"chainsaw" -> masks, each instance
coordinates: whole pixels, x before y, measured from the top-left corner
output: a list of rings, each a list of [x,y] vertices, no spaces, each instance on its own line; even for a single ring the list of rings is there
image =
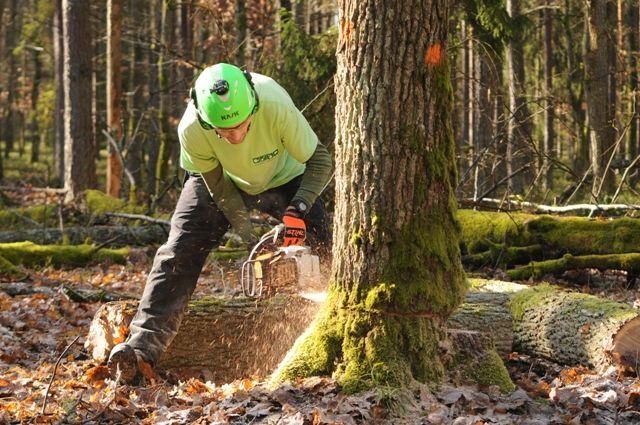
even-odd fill
[[[308,246],[278,246],[284,231],[284,224],[279,224],[264,234],[250,252],[247,259],[242,265],[241,274],[241,287],[244,296],[257,298],[258,297],[271,296],[282,293],[298,293],[311,284],[315,284],[321,280],[319,257],[313,254]]]

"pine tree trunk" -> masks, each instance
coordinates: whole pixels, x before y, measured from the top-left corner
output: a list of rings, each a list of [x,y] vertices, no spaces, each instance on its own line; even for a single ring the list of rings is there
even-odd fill
[[[336,174],[336,199],[331,286],[327,306],[311,331],[295,343],[293,355],[284,362],[275,375],[275,380],[299,376],[332,373],[348,392],[379,385],[400,386],[415,380],[423,382],[440,380],[444,372],[437,345],[445,338],[444,322],[463,299],[466,287],[457,246],[459,232],[455,216],[454,188],[456,184],[455,151],[451,122],[452,98],[446,48],[450,2],[417,0],[398,3],[393,9],[372,1],[341,0],[336,82],[337,103]]]
[[[611,171],[605,172],[614,142],[614,134],[609,105],[609,89],[608,85],[609,65],[608,52],[609,42],[606,28],[607,22],[607,0],[588,0],[587,5],[587,36],[584,56],[585,76],[585,95],[588,116],[590,136],[590,154],[593,177],[592,191],[596,197],[602,192],[607,193],[613,189],[614,177]]]
[[[6,59],[8,62],[7,78],[8,82],[7,96],[5,106],[2,138],[5,143],[4,157],[8,158],[9,154],[13,149],[15,134],[15,97],[16,65],[13,50],[16,46],[16,38],[19,34],[18,25],[18,17],[19,13],[17,0],[11,0],[9,7],[9,16],[10,22],[6,33],[5,42]]]
[[[55,0],[55,9],[52,28],[53,28],[53,54],[55,73],[55,97],[54,120],[54,167],[56,175],[60,182],[64,182],[64,174],[65,170],[64,159],[64,146],[65,142],[64,129],[64,112],[65,108],[64,99],[64,46],[63,33],[62,10],[62,0]]]
[[[63,0],[64,52],[65,124],[65,187],[67,191],[66,200],[71,201],[81,192],[87,189],[96,187],[96,150],[93,135],[92,110],[92,42],[90,22],[86,17],[90,16],[90,3],[84,0]]]
[[[545,101],[543,143],[542,153],[543,157],[542,163],[543,189],[548,190],[553,189],[552,159],[555,135],[554,128],[554,122],[555,118],[554,109],[555,105],[553,99],[553,13],[551,9],[551,0],[546,0],[546,6],[543,12],[544,42],[544,73],[545,91],[544,95]]]
[[[31,91],[31,108],[32,110],[30,126],[31,146],[31,163],[37,163],[40,159],[40,143],[41,139],[39,127],[37,110],[40,91],[40,84],[42,76],[42,63],[40,55],[43,49],[35,46],[30,49],[33,56],[33,62],[34,72]]]
[[[121,73],[122,59],[121,48],[122,18],[122,0],[107,0],[107,80],[106,84],[107,98],[107,121],[108,131],[120,147],[123,133],[121,118],[121,110],[120,103],[122,96],[122,82]],[[121,192],[123,167],[117,149],[109,142],[107,148],[108,155],[107,162],[106,193],[115,198],[120,198]]]
[[[158,120],[159,114],[160,95],[159,90],[159,76],[157,52],[158,46],[156,42],[152,42],[148,51],[148,66],[149,66],[147,90],[149,117],[149,126],[148,131],[149,135],[146,146],[147,162],[147,183],[146,188],[151,200],[151,209],[155,210],[156,196],[157,167],[160,141],[160,125]],[[149,31],[154,41],[159,39],[161,19],[161,4],[163,0],[150,0],[149,5],[150,26]]]
[[[507,64],[509,83],[509,117],[507,132],[507,174],[511,176],[509,180],[509,187],[512,192],[521,194],[527,189],[527,185],[532,183],[533,169],[533,162],[531,145],[531,118],[526,99],[524,56],[523,44],[520,31],[508,42],[507,53]],[[512,20],[520,17],[520,0],[507,0],[507,10]],[[528,169],[524,170],[521,169],[528,165]]]

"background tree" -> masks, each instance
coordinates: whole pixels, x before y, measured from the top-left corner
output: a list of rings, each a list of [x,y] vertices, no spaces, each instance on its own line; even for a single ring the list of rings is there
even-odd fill
[[[438,354],[438,343],[444,338],[443,321],[460,302],[466,289],[461,267],[453,190],[456,183],[455,156],[451,117],[452,100],[448,63],[445,53],[450,5],[448,1],[408,1],[393,9],[372,1],[344,0],[340,2],[340,35],[338,43],[336,84],[337,106],[335,235],[333,249],[334,257],[328,306],[311,331],[299,341],[292,359],[281,370],[280,377],[333,373],[349,392],[371,386],[401,386],[415,379],[422,382],[439,380],[444,372]]]
[[[614,154],[615,134],[612,110],[607,101],[611,99],[609,95],[610,84],[609,63],[610,35],[607,30],[607,0],[590,0],[586,2],[587,28],[587,34],[585,41],[584,63],[585,67],[585,96],[588,114],[590,139],[590,153],[593,178],[592,192],[597,201],[600,191],[610,192],[613,188],[614,176],[608,165],[610,157]]]
[[[55,88],[54,131],[53,156],[53,161],[55,174],[61,183],[64,178],[64,172],[65,168],[64,161],[64,142],[65,138],[64,121],[64,112],[65,108],[64,97],[64,42],[63,31],[62,8],[62,0],[54,0],[54,8],[55,8],[52,27],[54,72]]]
[[[64,179],[67,200],[73,199],[84,190],[96,187],[96,173],[95,162],[96,154],[94,142],[91,108],[92,94],[92,48],[91,44],[92,40],[89,20],[85,18],[90,15],[89,2],[82,0],[62,0],[64,39],[64,52],[65,130],[65,175]]]
[[[122,79],[121,67],[122,57],[120,44],[121,40],[122,0],[108,0],[107,5],[107,95],[107,122],[108,132],[116,142],[117,146],[109,143],[107,147],[108,156],[107,161],[107,178],[106,193],[116,198],[120,196],[122,173],[122,165],[118,151],[123,149],[120,146],[123,134],[121,118]]]

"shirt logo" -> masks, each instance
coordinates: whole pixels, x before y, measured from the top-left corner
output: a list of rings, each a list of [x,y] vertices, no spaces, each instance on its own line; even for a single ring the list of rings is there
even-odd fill
[[[266,154],[255,157],[252,160],[254,164],[259,164],[263,162],[267,161],[275,157],[279,154],[279,150],[275,149],[274,151]]]

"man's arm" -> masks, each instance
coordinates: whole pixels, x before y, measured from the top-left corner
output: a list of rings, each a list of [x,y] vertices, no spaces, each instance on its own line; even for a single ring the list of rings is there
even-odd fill
[[[235,232],[246,242],[251,242],[253,238],[252,227],[247,209],[236,187],[222,171],[222,167],[218,166],[212,170],[201,174],[214,201],[234,228]]]
[[[292,199],[292,203],[299,201],[303,201],[306,205],[308,211],[327,184],[331,178],[333,169],[333,162],[330,154],[325,146],[318,142],[315,151],[306,163],[306,169],[303,175],[300,187]]]

